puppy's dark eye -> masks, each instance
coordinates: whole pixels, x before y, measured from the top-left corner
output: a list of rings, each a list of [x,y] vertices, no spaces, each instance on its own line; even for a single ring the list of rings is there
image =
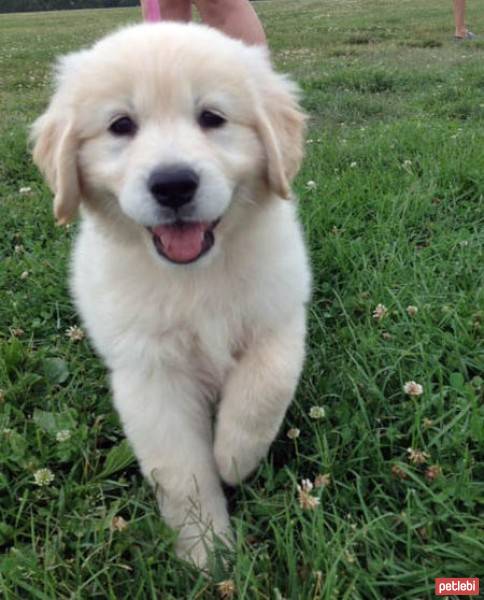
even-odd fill
[[[115,120],[109,127],[110,132],[117,136],[131,136],[135,134],[137,129],[136,123],[128,116],[124,116]]]
[[[208,110],[205,110],[200,113],[198,120],[200,126],[207,129],[214,128],[218,128],[224,125],[226,122],[225,118],[216,113]]]

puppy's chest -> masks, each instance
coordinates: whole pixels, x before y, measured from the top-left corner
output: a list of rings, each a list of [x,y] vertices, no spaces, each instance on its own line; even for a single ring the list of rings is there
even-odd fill
[[[231,369],[235,366],[246,346],[246,336],[242,319],[232,319],[223,314],[213,315],[205,313],[193,314],[190,319],[174,320],[168,330],[161,330],[157,341],[160,349],[168,362],[181,369],[188,371],[196,377],[199,381],[210,389],[219,390]]]

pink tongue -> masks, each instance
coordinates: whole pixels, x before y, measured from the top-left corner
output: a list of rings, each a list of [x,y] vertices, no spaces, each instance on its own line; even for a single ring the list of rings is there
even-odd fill
[[[203,245],[205,231],[207,230],[209,224],[203,223],[192,223],[194,224],[172,225],[162,225],[158,226],[152,230],[155,235],[161,239],[163,250],[167,257],[176,262],[186,262],[195,259],[201,254]]]

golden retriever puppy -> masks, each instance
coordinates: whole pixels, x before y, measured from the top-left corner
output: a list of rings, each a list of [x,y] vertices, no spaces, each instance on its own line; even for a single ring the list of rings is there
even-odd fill
[[[214,536],[230,541],[229,518],[220,479],[232,485],[247,477],[267,453],[294,393],[303,363],[305,339],[305,307],[310,294],[310,275],[303,239],[289,187],[301,161],[304,117],[298,108],[295,84],[272,70],[266,51],[231,39],[208,27],[192,24],[163,23],[137,25],[120,30],[87,49],[61,58],[57,66],[56,90],[48,108],[33,126],[34,159],[54,191],[54,213],[59,223],[67,223],[81,208],[82,222],[72,258],[72,294],[93,343],[110,370],[114,402],[145,477],[155,486],[163,518],[178,531],[177,554],[204,566]]]

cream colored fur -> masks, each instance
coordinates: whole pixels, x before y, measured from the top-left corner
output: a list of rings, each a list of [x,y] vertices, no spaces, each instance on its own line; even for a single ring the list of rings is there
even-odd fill
[[[310,277],[303,240],[289,187],[302,159],[303,116],[298,107],[295,85],[273,71],[264,49],[248,47],[205,26],[174,24],[135,25],[108,36],[92,47],[59,60],[56,91],[47,110],[33,126],[34,158],[55,193],[54,212],[60,224],[70,221],[81,206],[82,223],[73,254],[71,286],[74,299],[96,349],[109,367],[115,405],[145,477],[156,487],[162,515],[170,526],[179,529],[177,553],[204,566],[214,534],[230,541],[229,518],[220,479],[235,485],[257,467],[276,435],[295,390],[304,360],[305,308],[310,292]],[[161,217],[160,209],[145,187],[151,169],[178,161],[192,165],[202,176],[194,207],[201,220],[222,219],[215,230],[215,244],[207,254],[191,265],[172,265],[156,253],[147,226],[155,226]],[[107,128],[114,117],[128,113],[139,125],[135,136],[115,137]],[[202,131],[195,116],[206,107],[222,112],[228,121],[219,129]]]

